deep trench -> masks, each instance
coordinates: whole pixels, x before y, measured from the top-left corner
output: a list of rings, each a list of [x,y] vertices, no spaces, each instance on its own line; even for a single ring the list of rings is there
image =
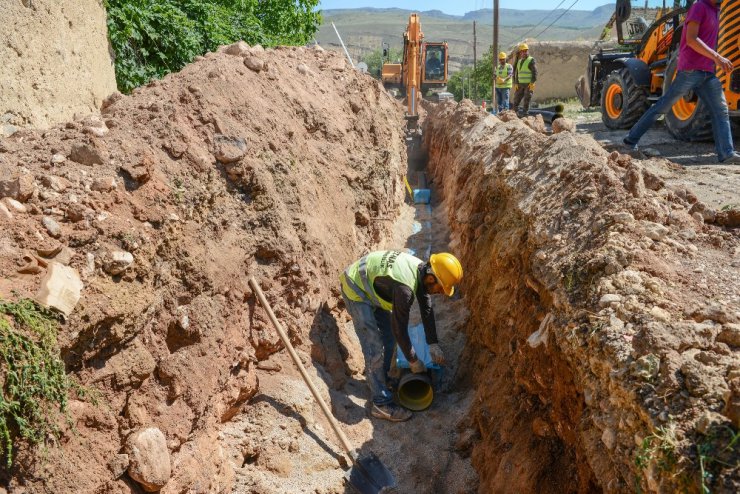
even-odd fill
[[[476,231],[473,242],[490,243],[490,254],[518,252],[511,257],[516,260],[499,267],[485,258],[464,261],[466,276],[457,293],[469,314],[464,323],[453,329],[464,334],[464,348],[460,351],[454,379],[448,384],[458,392],[471,394],[470,406],[455,426],[455,449],[462,458],[468,456],[479,478],[476,486],[467,485],[464,492],[495,492],[582,493],[602,492],[592,470],[578,447],[578,426],[583,410],[583,397],[578,393],[569,365],[552,350],[533,352],[526,344],[527,338],[541,328],[553,302],[546,289],[535,283],[522,223],[512,222],[507,216],[505,197],[494,197],[486,218],[489,231]],[[409,148],[409,182],[431,189],[431,208],[441,214],[430,214],[435,221],[423,223],[421,227],[443,231],[448,242],[437,243],[431,251],[447,250],[461,257],[464,229],[450,224],[456,217],[456,209],[464,206],[443,195],[444,188],[434,182],[444,176],[438,170],[446,163],[434,162],[429,170],[430,156],[440,156],[434,140],[426,137],[420,149]],[[428,256],[429,252],[418,252],[419,257]],[[500,321],[501,314],[506,314],[506,321]],[[438,492],[456,492],[452,488]],[[453,425],[441,423],[442,428]]]

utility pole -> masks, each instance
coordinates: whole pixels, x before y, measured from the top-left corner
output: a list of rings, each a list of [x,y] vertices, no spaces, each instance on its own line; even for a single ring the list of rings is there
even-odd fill
[[[477,99],[477,77],[476,73],[477,59],[477,45],[476,26],[476,22],[474,19],[473,26],[473,46],[474,68],[473,76],[474,82],[474,87],[473,100]]]
[[[496,67],[498,48],[498,38],[499,16],[499,0],[493,0],[493,30],[492,63],[492,98],[491,105],[493,111],[498,107],[497,104],[495,95],[496,81]]]

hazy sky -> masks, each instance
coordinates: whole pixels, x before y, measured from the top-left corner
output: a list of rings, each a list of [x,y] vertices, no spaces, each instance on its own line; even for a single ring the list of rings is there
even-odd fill
[[[492,8],[492,0],[483,1],[479,0],[410,0],[405,1],[399,0],[321,0],[321,9],[373,7],[383,8],[388,7],[395,7],[404,9],[421,11],[430,10],[440,10],[448,14],[459,15],[483,8]],[[520,0],[499,0],[499,8],[528,9],[553,9],[559,4],[561,0],[528,0],[524,2]],[[572,10],[591,10],[602,5],[613,3],[608,0],[578,0]],[[567,8],[576,0],[564,0],[560,8]]]

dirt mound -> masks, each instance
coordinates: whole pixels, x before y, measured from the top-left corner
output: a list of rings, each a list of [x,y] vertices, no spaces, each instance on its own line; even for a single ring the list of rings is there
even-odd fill
[[[135,91],[131,97],[116,95],[105,102],[102,113],[44,131],[22,130],[0,142],[0,192],[5,197],[0,214],[0,296],[34,296],[51,266],[70,266],[48,285],[58,299],[42,293],[41,298],[70,313],[58,336],[67,368],[85,386],[100,393],[99,405],[76,399],[70,403],[71,422],[59,445],[53,445],[42,455],[21,446],[13,468],[2,472],[2,481],[14,492],[139,492],[139,483],[162,492],[231,492],[234,481],[233,465],[249,462],[250,451],[234,460],[221,449],[219,430],[241,413],[244,403],[259,391],[257,368],[282,346],[247,286],[248,276],[255,276],[308,364],[337,327],[330,310],[337,306],[337,273],[360,253],[386,239],[403,199],[402,176],[406,171],[402,111],[375,81],[350,69],[341,55],[303,48],[262,49],[239,44],[200,59],[179,72]],[[316,364],[317,375],[328,372]]]
[[[75,113],[87,113],[97,110],[104,99],[117,89],[112,57],[108,47],[105,9],[99,0],[18,0],[4,2],[1,9],[3,21],[0,25],[0,59],[4,61],[0,66],[0,78],[4,87],[0,94],[0,136],[10,134],[20,127],[45,128],[72,119]]]
[[[517,119],[503,122],[467,104],[445,104],[429,115],[424,136],[430,155],[429,169],[448,206],[453,251],[461,253],[466,272],[463,289],[472,315],[467,329],[477,390],[470,416],[481,439],[473,449],[473,461],[481,477],[482,492],[578,492],[687,491],[737,492],[740,484],[736,446],[740,382],[738,326],[740,315],[739,240],[737,231],[705,225],[695,194],[683,187],[670,187],[631,157],[604,151],[592,138],[565,132],[549,136],[539,134]]]

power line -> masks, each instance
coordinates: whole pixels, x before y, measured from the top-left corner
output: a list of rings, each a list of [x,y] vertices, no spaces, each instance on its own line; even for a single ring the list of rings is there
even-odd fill
[[[542,31],[535,36],[535,38],[537,38],[543,34],[545,32],[551,27],[570,10],[579,0],[575,0],[568,8],[549,25]]]
[[[543,17],[540,22],[528,30],[525,34],[521,36],[521,39],[525,39],[528,34],[538,27],[553,13],[563,4],[565,0],[561,0],[561,2],[552,10]]]

